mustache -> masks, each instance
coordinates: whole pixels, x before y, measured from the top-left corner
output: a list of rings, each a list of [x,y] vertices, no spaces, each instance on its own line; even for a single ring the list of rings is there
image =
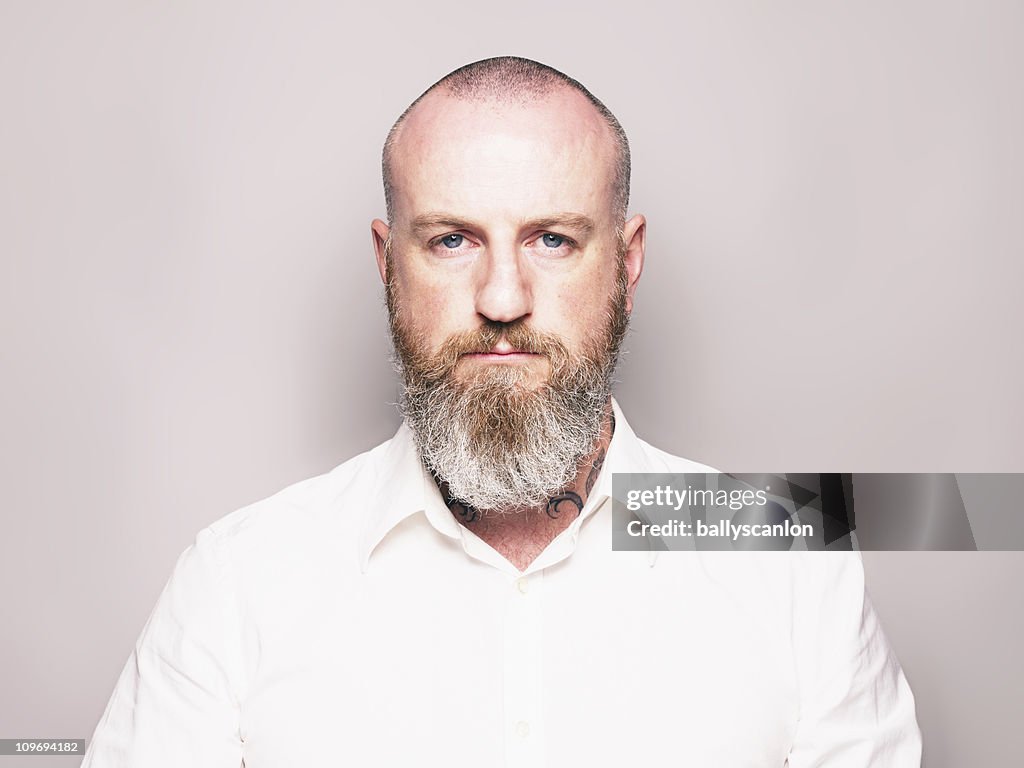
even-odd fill
[[[485,321],[479,328],[454,334],[446,339],[436,353],[429,356],[429,360],[420,360],[420,369],[429,379],[442,378],[453,372],[461,357],[471,354],[485,354],[491,352],[500,341],[504,341],[515,350],[547,357],[554,372],[564,369],[570,360],[569,350],[559,337],[553,334],[541,332],[527,325],[525,320],[518,320],[511,323]]]
[[[557,354],[567,350],[564,344],[554,335],[539,332],[526,325],[524,320],[511,323],[502,323],[487,321],[484,325],[475,330],[456,334],[448,338],[442,346],[441,353],[454,357],[469,354],[477,354],[488,353],[502,340],[515,349],[522,352],[547,355]]]

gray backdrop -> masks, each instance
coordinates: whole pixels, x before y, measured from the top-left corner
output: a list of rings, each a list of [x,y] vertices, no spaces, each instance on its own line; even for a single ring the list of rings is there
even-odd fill
[[[367,223],[383,211],[377,153],[392,119],[429,83],[461,63],[506,52],[538,58],[579,78],[617,113],[633,141],[634,209],[649,216],[649,252],[618,395],[637,433],[666,450],[734,471],[1023,471],[1022,265],[1024,5],[1005,2],[744,2],[495,4],[456,0],[407,5],[292,2],[48,2],[3,0],[0,9],[0,260],[2,540],[0,558],[0,737],[89,737],[176,557],[200,528],[232,510],[336,464],[390,436],[397,424],[382,305]],[[1008,765],[1024,751],[1022,554],[867,554],[868,584],[918,699],[929,768]],[[70,766],[77,760],[40,758],[24,764]]]

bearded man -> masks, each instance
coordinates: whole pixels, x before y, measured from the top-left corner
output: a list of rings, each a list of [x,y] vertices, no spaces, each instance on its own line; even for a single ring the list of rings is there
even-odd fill
[[[611,393],[613,374],[644,262],[646,219],[627,215],[630,161],[625,133],[609,110],[577,81],[536,61],[504,57],[469,64],[432,85],[398,120],[385,143],[383,166],[387,218],[371,227],[403,388],[403,425],[392,440],[321,475],[211,524],[182,556],[146,626],[91,742],[84,766],[221,768],[318,765],[597,766],[625,764],[723,766],[909,766],[921,763],[913,697],[865,596],[861,564],[855,553],[612,552],[609,496],[612,472],[704,472],[708,467],[658,451],[635,436]]]

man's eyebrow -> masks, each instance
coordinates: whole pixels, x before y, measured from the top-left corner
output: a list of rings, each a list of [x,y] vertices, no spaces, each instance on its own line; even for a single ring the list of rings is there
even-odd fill
[[[524,224],[524,228],[533,230],[546,229],[558,229],[565,228],[573,230],[582,238],[587,238],[595,228],[595,222],[588,216],[576,213],[564,213],[528,221]]]
[[[420,234],[427,230],[443,228],[456,230],[461,229],[475,229],[475,226],[470,222],[447,214],[430,213],[419,215],[413,218],[410,224],[410,228],[414,234]]]

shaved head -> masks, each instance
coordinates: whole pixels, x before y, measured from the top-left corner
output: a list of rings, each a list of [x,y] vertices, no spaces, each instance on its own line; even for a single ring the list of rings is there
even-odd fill
[[[615,216],[621,221],[625,219],[629,196],[630,174],[630,154],[628,140],[619,122],[606,106],[576,80],[553,68],[529,59],[507,56],[487,59],[466,65],[448,74],[429,88],[406,109],[390,130],[384,146],[382,163],[383,181],[389,224],[394,219],[395,183],[392,164],[396,144],[400,141],[403,126],[416,107],[431,94],[442,92],[449,97],[463,101],[490,102],[502,105],[523,105],[548,98],[563,89],[583,96],[592,107],[607,130],[614,147],[614,167],[612,175],[612,198]]]

